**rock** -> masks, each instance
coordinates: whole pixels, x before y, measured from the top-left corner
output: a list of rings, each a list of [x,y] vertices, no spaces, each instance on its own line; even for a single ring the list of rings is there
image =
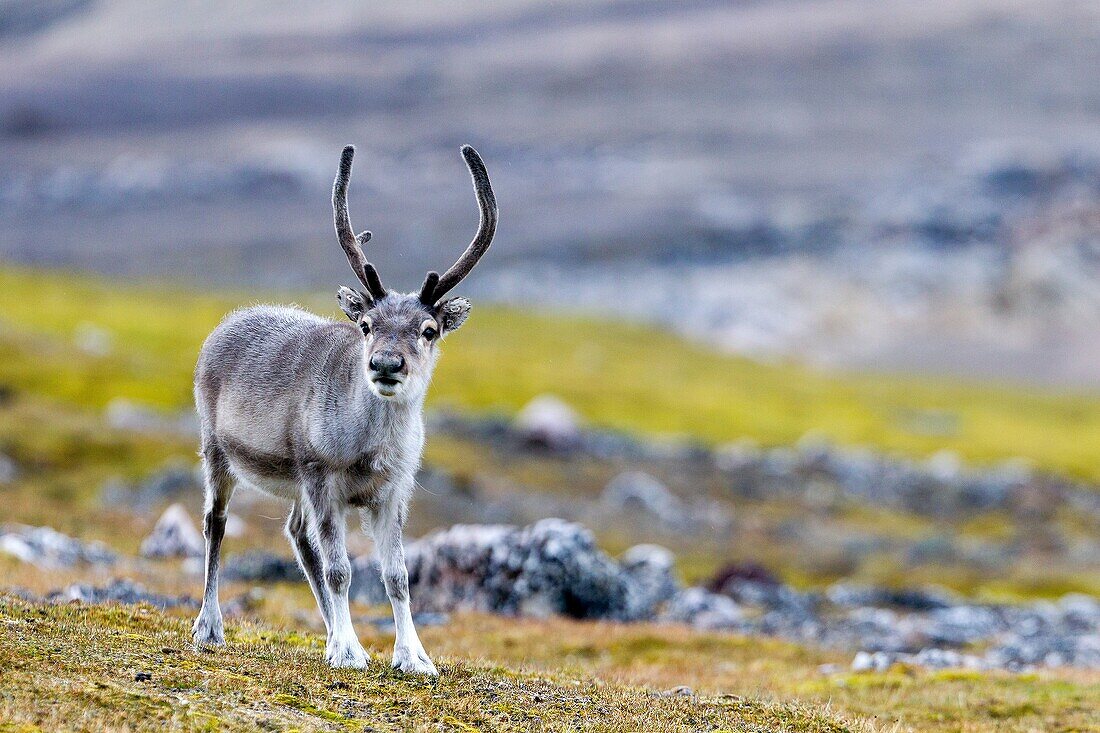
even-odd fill
[[[739,581],[745,581],[774,586],[781,585],[778,577],[768,569],[757,563],[751,561],[742,563],[730,563],[721,568],[708,583],[708,588],[714,592],[723,593],[729,584]]]
[[[558,614],[579,618],[633,619],[639,614],[638,601],[641,593],[635,580],[596,547],[591,533],[585,527],[558,519],[546,519],[522,528],[504,525],[458,525],[411,544],[405,549],[413,602],[417,607],[442,611],[469,609],[516,615],[544,616]]]
[[[140,553],[143,557],[152,558],[203,557],[205,552],[204,538],[197,529],[183,505],[177,503],[169,506],[158,520],[151,533],[141,542]]]
[[[759,465],[762,457],[762,452],[758,444],[749,438],[725,444],[715,449],[713,455],[714,464],[719,470],[731,473],[736,473],[755,468]]]
[[[685,508],[680,499],[670,492],[664,484],[649,474],[638,471],[629,471],[618,474],[607,484],[601,495],[601,501],[611,509],[643,513],[663,523],[675,526],[683,523],[685,516]]]
[[[662,691],[657,695],[661,697],[690,697],[694,696],[694,691],[688,686],[681,685],[670,689]]]
[[[732,629],[739,628],[744,617],[741,608],[729,597],[711,592],[702,587],[691,587],[677,593],[666,605],[660,619],[667,622],[686,623],[696,628],[705,629]]]
[[[980,668],[984,666],[979,658],[953,650],[948,650],[931,647],[920,650],[917,654],[881,651],[873,652],[863,651],[857,653],[850,666],[853,672],[885,672],[896,664],[904,664],[921,666],[932,669],[967,668]]]
[[[381,576],[380,563],[374,555],[363,555],[352,561],[352,578],[349,590],[349,598],[366,604],[374,605],[388,603],[388,599]]]
[[[137,672],[134,676],[134,681],[139,682],[144,682],[152,680],[152,675],[147,672]]]
[[[178,608],[183,607],[195,609],[199,607],[198,602],[188,596],[171,596],[147,592],[143,586],[126,579],[115,579],[105,586],[97,587],[86,584],[73,584],[64,589],[56,591],[48,595],[46,600],[52,603],[61,603],[75,601],[90,604],[116,603],[125,604],[147,603],[160,609]]]
[[[922,630],[929,639],[938,644],[953,646],[962,646],[992,637],[1004,629],[1005,625],[1000,616],[994,609],[980,606],[960,605],[931,611],[927,616]]]
[[[864,672],[868,671],[883,672],[890,668],[894,663],[897,658],[885,652],[877,652],[871,653],[863,651],[856,654],[851,664],[851,669],[855,672]]]
[[[632,547],[625,551],[619,559],[619,563],[625,573],[634,580],[638,589],[638,596],[635,603],[637,616],[643,618],[652,616],[660,604],[672,598],[680,589],[680,585],[675,575],[675,557],[668,549],[650,544],[640,544]]]
[[[827,588],[826,598],[835,605],[848,607],[867,606],[884,606],[903,610],[918,611],[947,608],[959,602],[955,596],[943,590],[930,588],[922,589],[890,589],[872,586],[863,586],[841,583],[837,583]]]
[[[16,557],[22,561],[44,568],[64,568],[82,564],[108,566],[116,562],[116,555],[100,542],[83,542],[70,537],[48,527],[36,527],[12,524],[0,527],[0,550]]]
[[[305,580],[304,576],[296,560],[292,558],[281,557],[265,551],[255,550],[229,557],[223,565],[221,577],[226,580],[252,582],[295,582]]]
[[[568,450],[578,446],[581,438],[578,418],[574,410],[558,398],[551,395],[542,395],[535,398],[522,409],[514,421],[514,428],[527,444],[558,450]]]

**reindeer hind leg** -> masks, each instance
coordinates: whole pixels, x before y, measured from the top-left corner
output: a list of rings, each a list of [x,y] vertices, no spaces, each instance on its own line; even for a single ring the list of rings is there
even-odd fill
[[[204,483],[204,508],[203,529],[206,542],[205,573],[205,585],[201,610],[192,628],[193,640],[197,645],[225,645],[223,622],[218,599],[218,588],[221,548],[229,503],[234,487],[227,460],[224,453],[210,434],[204,434],[202,444]]]

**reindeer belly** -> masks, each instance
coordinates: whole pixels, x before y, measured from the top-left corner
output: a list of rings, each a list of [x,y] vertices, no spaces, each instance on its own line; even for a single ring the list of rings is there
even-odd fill
[[[264,452],[252,446],[230,438],[224,438],[218,441],[225,452],[232,474],[242,483],[277,497],[293,500],[299,496],[300,491],[293,462],[289,459],[278,455]]]

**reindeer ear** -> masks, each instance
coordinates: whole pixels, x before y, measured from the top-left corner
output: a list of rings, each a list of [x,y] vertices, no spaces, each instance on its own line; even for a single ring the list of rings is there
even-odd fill
[[[466,321],[471,309],[471,304],[466,298],[457,297],[446,300],[437,307],[437,319],[440,324],[442,333],[447,333],[457,329]]]
[[[337,299],[343,312],[354,322],[358,322],[361,317],[368,307],[369,299],[365,294],[346,287],[340,287],[337,294]]]

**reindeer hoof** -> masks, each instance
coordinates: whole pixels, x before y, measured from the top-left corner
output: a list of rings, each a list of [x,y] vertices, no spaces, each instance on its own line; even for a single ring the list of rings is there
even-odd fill
[[[421,674],[432,676],[438,676],[437,669],[423,649],[407,648],[395,648],[392,664],[393,668],[404,673]]]
[[[225,646],[223,623],[220,616],[214,617],[201,612],[193,625],[192,631],[193,641],[197,646]]]
[[[367,654],[359,642],[355,641],[354,643],[338,644],[330,644],[326,650],[326,660],[331,667],[338,668],[366,669],[367,664]]]

